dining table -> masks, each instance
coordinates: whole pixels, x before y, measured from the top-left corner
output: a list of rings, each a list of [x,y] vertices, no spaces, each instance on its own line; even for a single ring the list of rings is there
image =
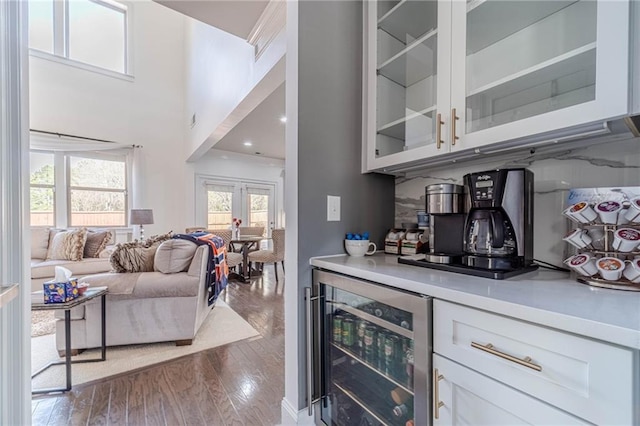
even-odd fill
[[[260,248],[260,242],[268,238],[260,235],[242,235],[233,237],[229,241],[229,250],[235,252],[240,252],[243,257],[242,265],[239,265],[240,270],[239,274],[233,272],[229,274],[229,279],[236,279],[243,282],[247,282],[251,278],[251,274],[259,272],[249,267],[248,256],[250,251],[256,250]]]

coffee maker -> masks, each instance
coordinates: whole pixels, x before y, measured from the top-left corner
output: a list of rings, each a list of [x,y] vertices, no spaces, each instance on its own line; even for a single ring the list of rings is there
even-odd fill
[[[464,225],[466,216],[464,209],[464,189],[462,185],[450,184],[433,184],[425,187],[426,209],[429,219],[429,250],[425,257],[428,262],[447,264],[460,263],[463,252]]]
[[[464,232],[464,255],[462,261],[465,266],[478,269],[505,271],[515,271],[523,269],[535,269],[533,259],[533,174],[529,169],[500,169],[468,174],[463,177],[470,208],[466,218]]]

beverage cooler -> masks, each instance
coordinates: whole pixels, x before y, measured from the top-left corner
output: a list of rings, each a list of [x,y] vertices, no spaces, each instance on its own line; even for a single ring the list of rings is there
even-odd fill
[[[430,391],[431,363],[431,298],[323,271],[313,270],[313,288],[306,288],[307,313],[307,400],[313,402],[309,406],[309,414],[315,413],[315,422],[319,425],[375,425],[406,426],[431,424]]]

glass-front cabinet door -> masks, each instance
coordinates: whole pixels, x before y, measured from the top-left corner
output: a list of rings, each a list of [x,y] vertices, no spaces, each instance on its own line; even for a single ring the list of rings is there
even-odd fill
[[[316,289],[320,305],[320,379],[323,391],[318,406],[317,415],[318,423],[337,426],[366,425],[404,426],[408,424],[428,424],[429,413],[428,376],[430,372],[431,324],[430,299],[415,294],[392,290],[362,281],[327,273],[315,271]]]
[[[465,149],[589,123],[624,115],[628,109],[628,76],[629,0],[555,0],[551,1],[503,0],[468,0],[452,2],[452,59],[451,106],[456,112],[456,131],[460,139],[452,149]]]
[[[449,55],[451,4],[447,2],[416,0],[364,2],[367,21],[365,33],[366,49],[365,107],[367,111],[366,130],[367,157],[368,169],[379,169],[386,166],[409,161],[413,158],[432,155],[445,149],[439,141],[445,139],[446,127],[442,124],[441,111],[449,111],[449,95],[450,59]]]

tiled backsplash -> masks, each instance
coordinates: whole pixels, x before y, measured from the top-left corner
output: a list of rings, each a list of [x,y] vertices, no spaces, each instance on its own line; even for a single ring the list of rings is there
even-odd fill
[[[425,186],[435,183],[453,183],[462,184],[462,176],[471,172],[501,168],[525,167],[533,171],[535,191],[534,202],[534,258],[561,266],[567,246],[561,239],[569,228],[566,220],[562,214],[569,188],[632,186],[640,186],[640,139],[634,138],[618,142],[546,154],[531,154],[515,160],[500,161],[494,160],[475,161],[413,173],[409,176],[396,179],[395,227],[404,222],[416,222],[416,210],[425,209]]]

